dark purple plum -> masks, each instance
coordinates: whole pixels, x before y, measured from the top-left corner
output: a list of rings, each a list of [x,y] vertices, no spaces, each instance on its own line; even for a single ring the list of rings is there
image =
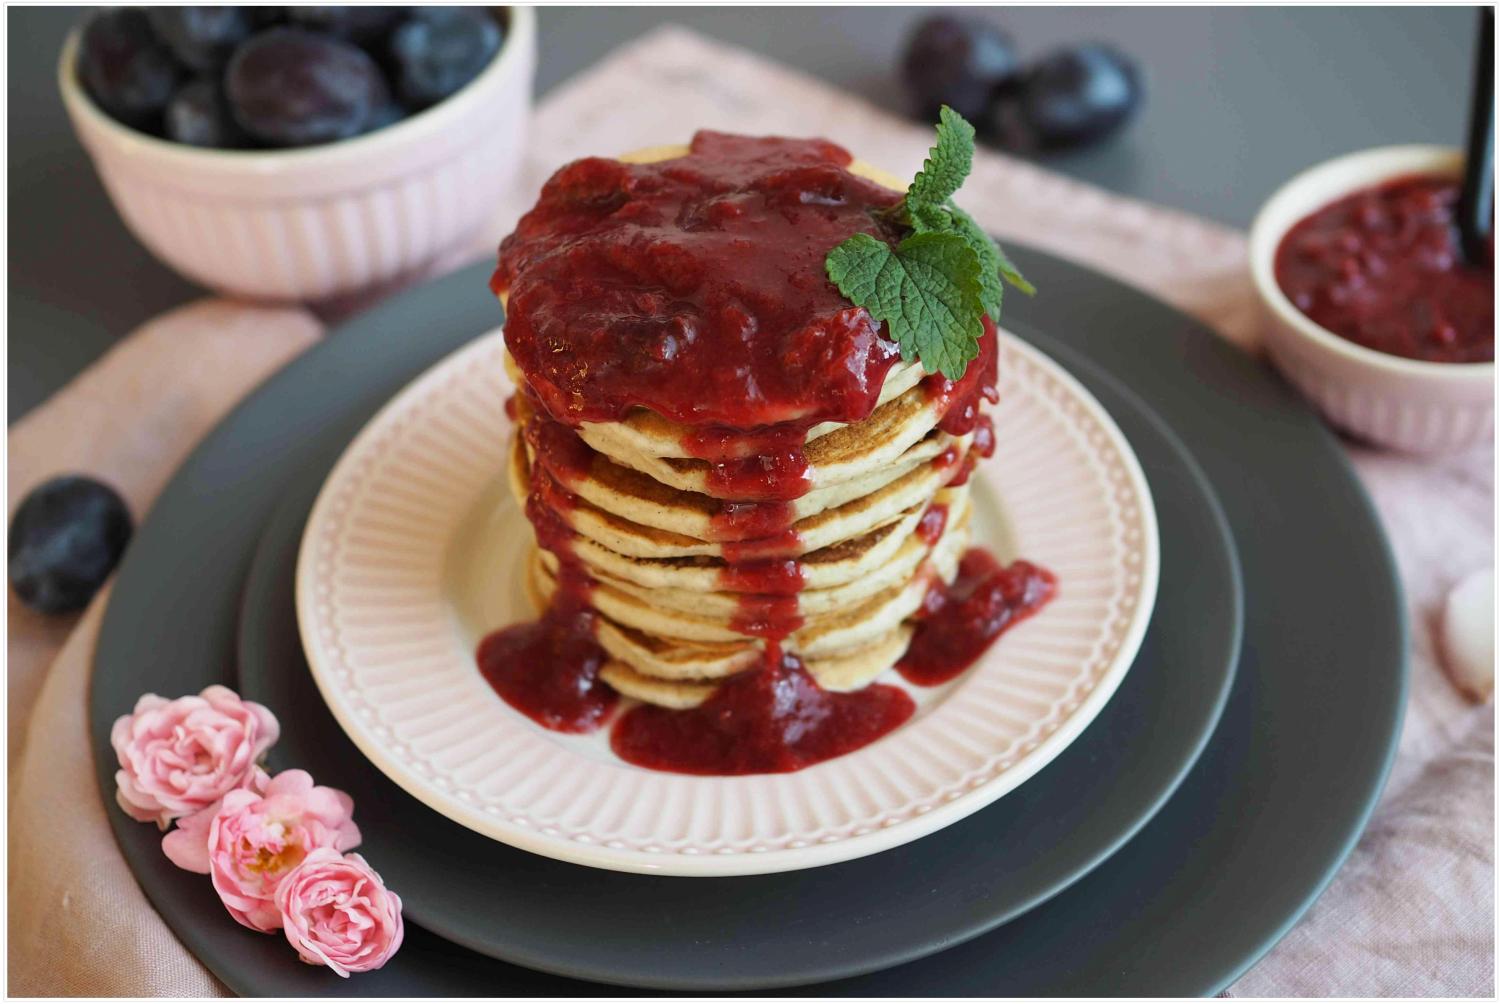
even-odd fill
[[[152,31],[146,15],[136,8],[103,9],[89,18],[82,32],[78,57],[79,77],[90,96],[110,116],[127,125],[154,131],[166,106],[176,89],[181,71],[169,52]]]
[[[1014,114],[1016,125],[1030,142],[1042,147],[1062,147],[1094,142],[1120,129],[1136,112],[1143,102],[1144,92],[1140,73],[1131,58],[1103,44],[1089,44],[1057,51],[1041,59],[1028,69],[1015,99]]]
[[[375,61],[352,43],[295,28],[273,28],[256,35],[238,49],[226,70],[226,89],[234,120],[253,138],[268,145],[287,147],[312,145],[347,138],[366,131],[373,116],[391,102],[391,94]]]
[[[930,17],[921,22],[908,41],[902,63],[903,78],[912,96],[916,112],[928,120],[936,118],[940,106],[946,104],[971,121],[982,120],[995,94],[1013,85],[1019,78],[1021,64],[1009,35],[994,25],[977,18],[945,16]]]
[[[256,27],[250,8],[225,6],[215,7],[154,7],[146,9],[148,20],[157,35],[180,63],[201,73],[217,70],[227,62],[237,45],[249,37]]]
[[[390,48],[396,69],[396,86],[404,101],[413,108],[425,108],[451,95],[478,75],[500,49],[502,32],[496,20],[480,8],[436,7],[416,9],[411,19],[396,29],[391,38]]]
[[[44,613],[64,613],[84,608],[115,569],[133,533],[133,522],[125,503],[111,487],[86,476],[59,476],[32,489],[16,510],[8,534],[8,575],[18,598],[25,604]]]
[[[239,148],[248,145],[248,138],[235,122],[221,87],[213,78],[200,78],[181,87],[168,105],[164,124],[167,138],[182,143],[200,147],[226,149]]]
[[[407,17],[411,10],[407,7],[393,6],[293,6],[284,8],[285,15],[291,23],[311,30],[325,32],[362,45],[368,45],[381,39]]]

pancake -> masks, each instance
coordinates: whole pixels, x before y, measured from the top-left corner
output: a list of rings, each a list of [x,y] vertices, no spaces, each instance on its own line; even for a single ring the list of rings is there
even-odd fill
[[[859,536],[800,556],[805,589],[821,589],[841,585],[872,572],[891,558],[918,524],[923,511],[923,506],[913,506],[893,521]],[[721,588],[724,565],[723,559],[707,556],[660,559],[643,559],[624,556],[585,538],[575,538],[573,551],[587,567],[610,577],[655,589],[678,589],[708,592]]]
[[[810,427],[801,446],[809,490],[796,499],[764,508],[729,496],[734,478],[716,479],[714,465],[691,454],[696,430],[639,407],[617,422],[584,422],[574,429],[578,441],[558,439],[527,393],[515,396],[516,432],[507,462],[507,476],[515,498],[525,506],[536,484],[544,489],[536,501],[558,498],[555,514],[572,534],[561,554],[538,548],[527,563],[526,587],[537,609],[545,609],[558,589],[565,562],[593,580],[586,600],[595,613],[595,638],[607,657],[599,677],[627,698],[675,709],[695,708],[734,675],[758,670],[776,650],[797,658],[820,687],[837,691],[858,690],[897,664],[908,646],[917,616],[934,584],[952,582],[970,536],[971,510],[968,486],[947,486],[973,446],[974,434],[955,436],[939,428],[947,402],[929,393],[920,363],[903,361],[887,370],[873,412],[855,423],[824,422]],[[800,590],[780,597],[755,596],[757,577],[736,561],[777,569],[794,559]],[[686,155],[686,145],[643,150],[620,160],[643,163]],[[903,184],[857,161],[849,170],[900,192]],[[786,625],[773,643],[755,623],[757,616]],[[947,508],[941,529],[922,518],[934,505]],[[526,381],[507,352],[505,361],[518,387]],[[540,456],[530,442],[549,443]],[[567,494],[554,496],[549,479]]]
[[[740,612],[741,602],[732,585],[722,582],[723,566],[717,565],[659,569],[656,584],[646,585],[615,575],[583,556],[583,563],[596,581],[646,602],[657,604],[669,610],[703,614],[727,620]],[[830,614],[909,579],[930,550],[930,545],[911,529],[890,536],[900,546],[883,548],[890,556],[881,555],[881,560],[860,562],[865,566],[861,572],[840,577],[843,581],[803,589],[794,596],[797,612],[806,617]],[[941,490],[932,504],[946,506],[948,519],[956,525],[965,518],[968,504],[967,486]],[[872,548],[848,548],[843,555],[829,558],[851,562],[870,552]],[[551,574],[556,575],[559,562],[555,555],[542,550],[541,560]],[[675,577],[681,585],[670,584]]]
[[[837,426],[824,436],[806,443],[803,451],[807,462],[807,478],[812,491],[830,489],[901,462],[904,453],[928,439],[941,418],[944,405],[919,385],[883,405],[861,422]],[[709,476],[712,465],[703,460],[624,451],[599,432],[599,425],[580,427],[580,439],[617,462],[646,474],[662,484],[688,492],[716,495]]]
[[[611,655],[648,675],[655,673],[681,678],[706,677],[716,671],[695,667],[695,659],[721,666],[720,675],[740,665],[732,649],[737,646],[757,653],[764,648],[763,640],[735,628],[732,615],[718,616],[669,609],[597,581],[589,600],[602,619],[622,631],[615,647],[606,642],[602,627],[599,638]],[[868,645],[917,611],[935,577],[949,583],[956,572],[959,557],[968,543],[968,513],[946,529],[924,560],[908,577],[841,609],[807,617],[805,623],[789,635],[782,646],[789,652],[810,657],[836,654]],[[530,588],[544,606],[556,590],[556,578],[537,552],[531,564]],[[652,668],[653,663],[671,668]]]
[[[804,667],[824,690],[843,692],[855,690],[867,685],[898,662],[905,651],[913,630],[909,624],[903,624],[867,647],[837,656],[807,660]],[[600,677],[624,696],[647,703],[680,710],[695,707],[709,698],[720,684],[712,681],[664,679],[643,675],[624,662],[610,660],[601,670]]]
[[[895,665],[904,654],[913,629],[910,618],[920,606],[934,579],[951,582],[968,536],[966,525],[953,534],[947,547],[935,548],[931,565],[891,598],[876,597],[869,605],[895,622],[871,630],[871,623],[886,624],[885,618],[872,618],[865,609],[793,635],[786,648],[800,656],[810,675],[826,690],[851,691],[864,687]],[[598,638],[611,658],[601,670],[600,677],[626,697],[669,708],[688,709],[706,701],[725,677],[758,668],[764,653],[760,645],[674,645],[602,618]]]
[[[691,458],[682,444],[692,430],[646,409],[637,409],[621,422],[606,423],[584,422],[580,427],[591,439],[599,441],[601,452],[632,454],[662,458]],[[877,408],[905,394],[917,386],[926,375],[920,363],[897,363],[887,374],[877,401]],[[808,428],[807,439],[809,443],[843,427],[843,423],[823,422]],[[524,377],[507,350],[504,356],[505,366],[513,382],[519,387],[524,381]]]
[[[793,555],[810,552],[855,538],[901,518],[914,506],[923,507],[949,480],[957,457],[961,460],[973,436],[956,437],[936,431],[912,450],[916,460],[902,475],[867,494],[794,522],[797,540],[787,553]],[[722,557],[725,552],[724,542],[701,539],[688,532],[691,526],[710,532],[703,519],[678,523],[682,531],[642,524],[609,511],[580,495],[577,503],[558,514],[577,535],[620,555],[642,559]],[[523,506],[531,491],[531,457],[520,436],[515,437],[508,473],[513,495]],[[653,522],[670,522],[670,515],[697,508],[698,500],[662,492]],[[630,509],[616,494],[595,486],[594,497]],[[943,457],[951,447],[956,453]]]
[[[735,528],[718,525],[716,518],[726,509],[724,500],[666,485],[640,470],[618,464],[606,452],[591,450],[592,456],[585,469],[558,470],[549,466],[549,472],[572,492],[601,510],[645,526],[672,531],[707,541],[741,539],[751,534],[733,532]],[[839,485],[813,490],[790,503],[793,522],[865,496],[909,472],[912,468],[935,457],[946,441],[931,435],[891,462],[874,468]],[[535,412],[525,398],[517,398],[517,422],[523,427],[534,419]],[[528,445],[528,461],[542,461]]]

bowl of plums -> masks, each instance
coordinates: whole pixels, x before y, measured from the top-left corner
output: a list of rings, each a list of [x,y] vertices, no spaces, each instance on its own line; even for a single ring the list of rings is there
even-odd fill
[[[97,9],[67,38],[59,64],[59,86],[73,125],[126,225],[156,257],[194,282],[224,293],[272,301],[317,301],[400,280],[475,238],[493,219],[521,158],[530,108],[536,44],[533,13],[526,7],[162,7]]]

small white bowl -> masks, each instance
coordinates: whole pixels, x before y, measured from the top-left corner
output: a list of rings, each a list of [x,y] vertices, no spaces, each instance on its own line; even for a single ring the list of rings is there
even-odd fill
[[[302,150],[212,151],[158,139],[115,122],[90,100],[74,72],[80,33],[75,30],[66,41],[59,64],[59,84],[70,119],[126,225],[156,257],[191,280],[221,292],[268,300],[316,300],[361,290],[413,272],[469,238],[493,217],[520,163],[529,117],[536,52],[534,12],[527,6],[511,6],[501,50],[480,75],[451,97],[411,118],[360,137]]]
[[[1346,155],[1311,168],[1291,179],[1268,200],[1252,224],[1249,241],[1249,264],[1264,314],[1267,350],[1283,374],[1309,398],[1333,424],[1373,444],[1414,453],[1436,453],[1494,440],[1494,363],[1442,363],[1409,359],[1372,350],[1337,336],[1305,316],[1286,298],[1273,275],[1276,251],[1286,233],[1299,221],[1342,196],[1408,174],[1436,174],[1457,177],[1462,172],[1462,152],[1439,146],[1408,145],[1379,148]]]

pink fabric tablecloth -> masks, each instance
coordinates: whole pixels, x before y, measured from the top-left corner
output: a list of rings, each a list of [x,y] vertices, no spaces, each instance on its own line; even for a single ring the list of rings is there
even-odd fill
[[[1391,536],[1411,606],[1413,687],[1398,760],[1375,818],[1342,871],[1297,927],[1231,989],[1245,995],[1493,995],[1493,708],[1466,702],[1445,679],[1435,641],[1443,596],[1460,576],[1493,565],[1493,471],[1491,450],[1425,462],[1350,448]],[[84,709],[103,596],[79,619],[51,619],[27,610],[9,599],[9,976],[13,994],[213,995],[225,992],[152,911],[115,846],[95,784]],[[118,486],[140,516],[189,449],[246,391],[317,339],[323,326],[311,313],[205,300],[146,325],[10,432],[9,510],[39,481],[56,472],[85,470]],[[829,137],[902,177],[918,168],[932,133],[807,77],[680,30],[666,28],[631,44],[552,94],[538,109],[520,183],[509,205],[449,265],[487,255],[553,168],[569,158],[685,140],[691,127]],[[1244,235],[1180,213],[1125,199],[990,152],[980,152],[962,199],[984,225],[1003,235],[1063,255],[1132,283],[1198,316],[1242,347],[1255,347],[1257,320],[1246,274]]]

